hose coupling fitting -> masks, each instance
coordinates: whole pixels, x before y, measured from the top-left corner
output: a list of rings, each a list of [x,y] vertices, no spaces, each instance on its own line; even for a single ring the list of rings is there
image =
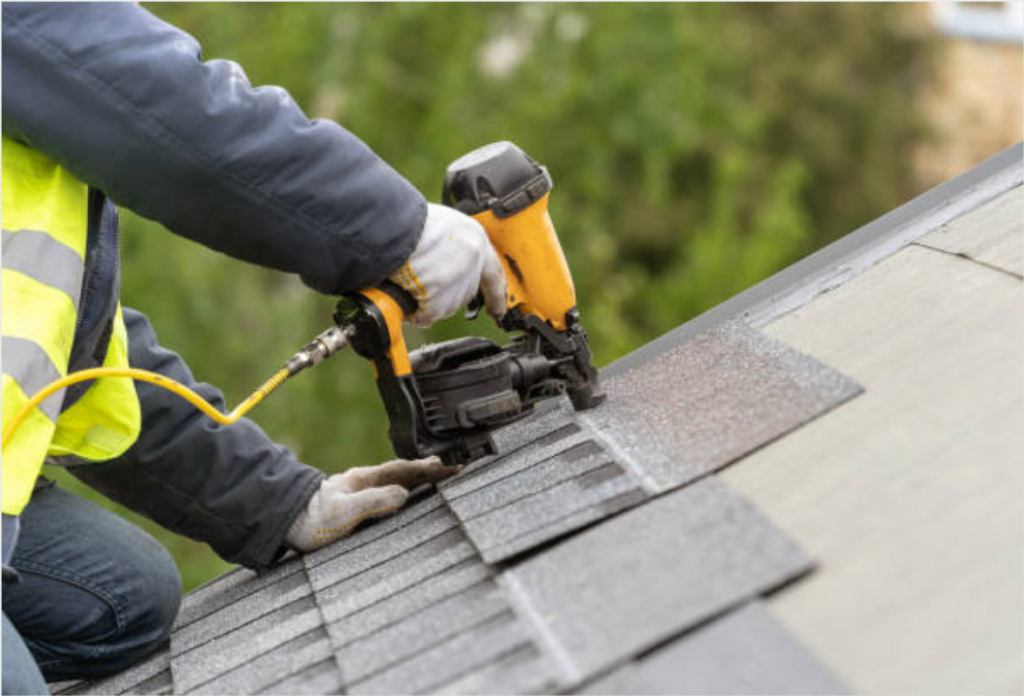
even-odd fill
[[[344,329],[335,326],[326,330],[317,336],[309,343],[289,359],[285,366],[290,375],[295,375],[302,370],[316,365],[341,350],[348,345],[348,336]]]

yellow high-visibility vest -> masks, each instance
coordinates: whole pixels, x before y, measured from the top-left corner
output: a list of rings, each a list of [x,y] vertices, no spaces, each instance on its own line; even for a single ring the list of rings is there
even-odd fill
[[[2,418],[4,427],[31,396],[52,381],[67,374],[78,317],[85,266],[88,225],[88,187],[48,157],[3,136],[2,141],[2,340]],[[47,455],[72,455],[87,460],[107,460],[122,454],[137,438],[141,423],[140,407],[133,383],[129,378],[103,378],[92,383],[82,397],[67,409],[63,407],[64,389],[50,396],[27,416],[4,449],[2,463],[2,512],[6,515],[19,515],[30,500],[34,485]],[[103,366],[128,367],[128,350],[125,326],[119,304]]]

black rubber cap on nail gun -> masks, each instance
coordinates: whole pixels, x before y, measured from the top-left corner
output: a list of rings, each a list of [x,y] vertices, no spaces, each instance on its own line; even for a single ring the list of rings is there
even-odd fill
[[[501,141],[481,147],[455,160],[447,169],[442,192],[442,203],[471,216],[490,209],[498,218],[507,218],[528,207],[548,193],[552,187],[552,181],[546,168],[533,161],[525,152],[509,141]]]

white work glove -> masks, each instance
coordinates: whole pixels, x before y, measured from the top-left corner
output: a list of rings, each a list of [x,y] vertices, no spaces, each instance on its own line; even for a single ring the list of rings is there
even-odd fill
[[[354,468],[326,479],[288,531],[284,542],[292,549],[302,552],[309,552],[345,536],[352,532],[361,521],[389,514],[399,509],[406,501],[411,490],[423,484],[435,483],[457,472],[460,467],[443,465],[436,456],[420,460],[395,460],[377,466]]]
[[[496,319],[500,319],[506,308],[506,281],[501,263],[482,226],[470,217],[451,208],[436,204],[428,204],[426,221],[419,243],[406,263],[389,277],[418,301],[419,309],[407,320],[416,326],[426,327],[436,321],[450,316],[474,299],[478,291],[482,291],[488,312]]]

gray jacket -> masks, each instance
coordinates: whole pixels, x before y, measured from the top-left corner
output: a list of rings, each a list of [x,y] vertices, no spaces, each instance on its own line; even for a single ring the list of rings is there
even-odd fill
[[[355,290],[380,280],[402,265],[417,243],[427,213],[424,197],[353,135],[331,121],[310,121],[282,88],[252,88],[237,64],[220,60],[203,62],[197,41],[132,3],[3,3],[3,134],[47,155],[111,200],[165,225],[169,230],[240,259],[299,275],[312,289],[333,294]],[[191,405],[149,384],[136,386],[143,409],[143,433],[128,453],[116,461],[72,468],[75,474],[112,498],[178,532],[210,544],[225,559],[254,567],[268,566],[280,552],[283,534],[318,486],[322,474],[302,464],[249,421],[224,429],[206,420]],[[131,364],[173,376],[224,406],[219,391],[194,383],[181,358],[159,347],[145,317],[127,310]],[[80,355],[94,359],[117,287],[116,253],[95,253],[114,267],[86,269],[94,278],[87,289],[101,305],[84,301],[79,314],[97,328]],[[109,203],[89,201],[99,230],[117,222]]]

